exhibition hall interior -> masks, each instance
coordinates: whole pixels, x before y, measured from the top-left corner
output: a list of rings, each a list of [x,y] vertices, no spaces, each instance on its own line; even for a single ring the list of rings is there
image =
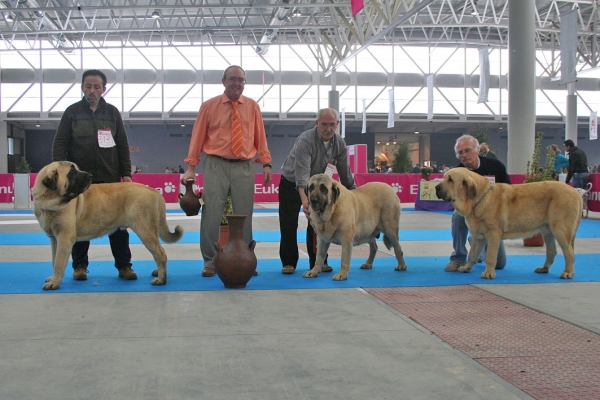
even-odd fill
[[[213,399],[595,399],[599,390],[600,266],[600,144],[597,138],[597,113],[600,106],[600,42],[598,38],[599,3],[595,0],[139,0],[3,0],[0,4],[0,269],[5,278],[0,285],[0,353],[0,398]],[[155,259],[137,233],[129,229],[132,267],[139,279],[126,281],[114,268],[116,257],[106,235],[91,242],[86,280],[74,280],[70,259],[58,290],[44,290],[45,281],[53,272],[53,237],[34,213],[32,189],[41,170],[52,161],[53,142],[65,110],[82,99],[82,75],[95,68],[108,77],[103,98],[120,112],[128,140],[134,180],[158,190],[166,203],[165,217],[171,232],[179,225],[184,229],[178,243],[161,242],[168,259],[168,282],[162,286],[151,285]],[[388,170],[402,146],[407,147],[411,165],[455,167],[459,162],[454,146],[458,138],[468,133],[484,139],[503,164],[515,187],[525,180],[540,132],[539,166],[547,167],[547,148],[554,143],[568,157],[564,142],[570,140],[586,154],[590,177],[576,205],[561,207],[548,218],[567,218],[566,209],[584,207],[575,238],[575,276],[569,280],[560,275],[567,261],[559,242],[555,263],[547,274],[533,271],[545,262],[546,246],[525,246],[522,238],[505,238],[506,268],[495,270],[495,279],[484,279],[486,260],[476,263],[470,272],[447,272],[444,268],[455,251],[454,206],[433,195],[443,176]],[[255,196],[251,222],[257,273],[240,289],[227,288],[219,276],[206,277],[200,242],[203,209],[189,217],[178,204],[185,191],[179,172],[187,168],[185,161],[201,105],[224,93],[224,70],[233,65],[242,67],[246,76],[242,94],[258,103],[271,156],[272,183],[263,186],[263,162],[255,162]],[[348,249],[333,241],[326,262],[333,270],[309,279],[308,217],[299,208],[297,234],[299,257],[297,270],[282,274],[282,232],[279,188],[283,165],[303,132],[316,128],[317,112],[327,107],[339,113],[338,132],[350,150],[351,169],[359,187],[375,181],[391,185],[401,203],[399,238],[408,269],[395,271],[397,255],[379,235],[372,269],[363,266],[371,253],[368,243],[355,241],[347,280],[335,280]],[[205,190],[205,153],[196,169],[195,193]],[[558,178],[565,186],[566,169]],[[519,216],[535,214],[523,208]]]

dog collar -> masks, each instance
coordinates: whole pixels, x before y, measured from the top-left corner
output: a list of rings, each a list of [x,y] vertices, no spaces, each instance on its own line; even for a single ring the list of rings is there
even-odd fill
[[[476,210],[475,209],[481,202],[491,190],[492,186],[492,184],[491,183],[486,191],[478,201],[474,205],[472,210]]]

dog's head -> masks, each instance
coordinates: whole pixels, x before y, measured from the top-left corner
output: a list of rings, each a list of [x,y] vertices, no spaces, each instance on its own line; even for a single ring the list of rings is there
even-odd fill
[[[466,168],[461,167],[459,168],[454,168],[445,173],[443,181],[436,186],[436,194],[438,198],[452,203],[458,211],[467,202],[476,198],[478,191],[478,185],[474,176],[480,176]]]
[[[317,174],[310,178],[305,188],[305,192],[310,204],[312,211],[317,212],[324,212],[331,205],[335,203],[340,194],[339,184],[326,174]]]
[[[44,167],[37,175],[32,193],[35,200],[42,203],[46,201],[51,201],[54,206],[61,203],[65,204],[78,196],[87,190],[92,182],[92,174],[80,170],[75,163],[64,161],[54,162]]]

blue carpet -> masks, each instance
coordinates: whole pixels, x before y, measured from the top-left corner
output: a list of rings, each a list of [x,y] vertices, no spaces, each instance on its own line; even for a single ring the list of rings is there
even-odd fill
[[[36,245],[49,244],[49,240],[45,234],[41,233],[0,233],[0,245]],[[447,230],[400,230],[400,241],[406,241],[447,240],[451,240],[450,225]],[[581,223],[576,236],[579,239],[600,238],[600,220],[593,220],[583,219]],[[280,242],[280,235],[279,231],[253,231],[254,239],[259,242]],[[199,243],[200,232],[185,232],[183,237],[178,243],[182,244],[187,243]],[[105,236],[91,241],[95,244],[109,244],[108,237]],[[298,242],[305,243],[306,231],[300,230],[297,234]],[[141,244],[141,242],[135,233],[131,233],[130,238],[130,244]],[[170,224],[171,230],[175,224]]]
[[[310,279],[301,277],[308,268],[308,260],[301,260],[296,273],[292,275],[282,275],[280,260],[259,260],[258,266],[259,276],[252,278],[247,286],[248,290],[298,289],[315,289],[377,287],[404,287],[484,284],[511,284],[593,282],[600,282],[600,254],[585,254],[576,256],[575,279],[565,280],[558,278],[564,267],[564,257],[558,255],[550,274],[537,274],[532,271],[543,263],[544,257],[540,255],[522,256],[509,256],[509,262],[506,268],[497,272],[496,280],[481,279],[480,275],[484,268],[483,264],[476,265],[471,273],[449,273],[442,271],[448,257],[405,257],[408,267],[407,271],[399,272],[393,270],[396,264],[394,258],[378,258],[372,270],[362,270],[358,268],[365,259],[353,258],[348,280],[339,282],[332,280],[333,273],[322,273],[318,278]],[[111,261],[90,262],[88,281],[73,281],[71,277],[72,270],[69,265],[60,290],[47,292],[42,290],[45,278],[51,275],[51,264],[46,262],[0,263],[2,278],[0,282],[0,294],[62,293],[129,292],[202,291],[224,290],[223,285],[218,277],[204,278],[199,275],[204,262],[193,260],[171,260],[168,267],[168,284],[160,287],[152,286],[150,273],[155,267],[154,261],[134,261],[134,268],[138,275],[138,281],[125,281],[117,278],[117,272]],[[336,273],[339,269],[340,259],[329,259]]]

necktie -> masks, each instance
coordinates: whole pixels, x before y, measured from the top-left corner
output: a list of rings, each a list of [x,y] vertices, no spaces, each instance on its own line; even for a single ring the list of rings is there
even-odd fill
[[[243,145],[242,136],[241,123],[240,114],[237,108],[238,102],[236,101],[232,101],[231,127],[232,141],[231,143],[232,153],[237,156],[241,155]]]

